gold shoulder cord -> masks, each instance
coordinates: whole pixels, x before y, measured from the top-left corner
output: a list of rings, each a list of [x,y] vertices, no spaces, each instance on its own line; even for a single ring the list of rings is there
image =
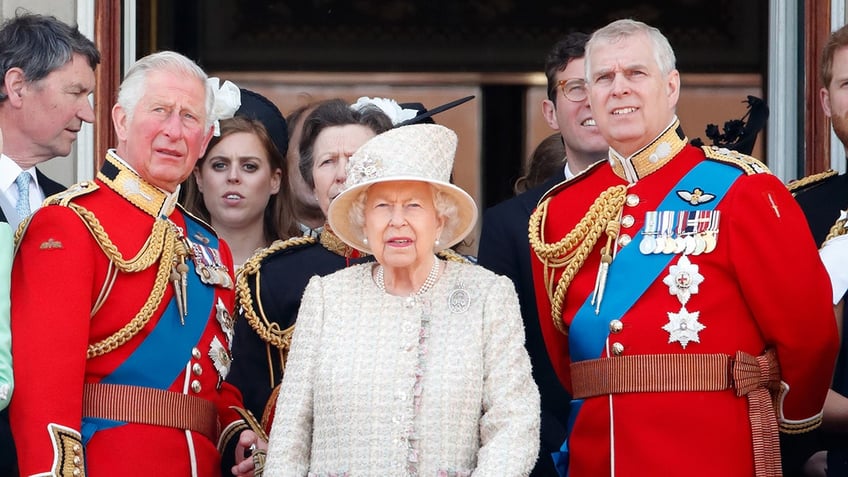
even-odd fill
[[[453,249],[448,248],[440,251],[436,254],[438,257],[448,262],[467,263],[471,262]]]
[[[84,207],[73,202],[74,198],[97,190],[99,186],[90,182],[84,182],[73,186],[63,193],[57,194],[45,200],[45,205],[59,205],[68,207],[76,213],[84,223],[103,252],[114,266],[121,272],[134,273],[145,270],[160,260],[153,288],[143,306],[130,322],[109,337],[89,346],[87,352],[88,359],[103,355],[126,343],[147,324],[164,296],[174,258],[179,253],[185,253],[176,225],[167,220],[155,219],[151,232],[141,250],[133,257],[126,261],[118,248],[111,240],[102,225],[94,214]],[[15,240],[18,245],[29,220],[23,222],[16,232]]]
[[[577,224],[574,229],[556,243],[544,243],[544,225],[546,221],[550,198],[542,201],[529,219],[529,241],[532,249],[544,267],[543,279],[550,303],[553,323],[560,332],[567,336],[567,330],[562,321],[562,304],[568,287],[594,247],[602,233],[616,230],[610,224],[616,222],[626,196],[626,186],[618,185],[607,189],[594,201],[585,215]],[[555,269],[565,268],[554,288]]]
[[[828,233],[825,239],[822,244],[836,237],[846,234],[848,231],[846,228],[846,222],[848,219],[840,218],[833,224]]]
[[[139,272],[148,268],[159,259],[159,265],[151,294],[134,318],[122,328],[107,338],[89,346],[87,354],[88,359],[103,355],[126,343],[142,329],[149,321],[164,296],[177,247],[183,247],[176,227],[169,221],[158,219],[154,221],[151,233],[143,247],[135,257],[125,260],[104,229],[95,215],[83,207],[73,203],[67,205],[80,216],[104,253],[119,271],[130,273]]]
[[[308,237],[296,237],[283,241],[278,239],[267,248],[251,257],[242,267],[241,272],[237,280],[236,291],[239,306],[244,317],[263,341],[281,350],[288,347],[293,330],[293,326],[285,330],[281,330],[278,323],[269,321],[262,309],[261,301],[257,300],[257,304],[259,308],[259,313],[255,310],[248,285],[248,276],[256,275],[256,294],[258,298],[260,291],[259,287],[261,264],[262,260],[273,253],[292,247],[316,242],[316,238]]]

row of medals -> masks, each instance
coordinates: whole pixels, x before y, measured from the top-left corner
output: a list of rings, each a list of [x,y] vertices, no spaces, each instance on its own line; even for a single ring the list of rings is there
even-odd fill
[[[650,211],[646,213],[643,235],[639,245],[640,252],[645,255],[654,254],[675,254],[696,255],[713,252],[717,244],[718,226],[720,213],[717,209],[708,211]]]

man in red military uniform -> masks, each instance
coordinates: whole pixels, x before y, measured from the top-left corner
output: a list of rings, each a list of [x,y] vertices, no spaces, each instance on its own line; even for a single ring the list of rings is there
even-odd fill
[[[543,196],[529,224],[540,324],[557,374],[573,395],[568,437],[559,456],[560,471],[572,477],[611,475],[714,476],[768,476],[782,473],[778,430],[796,440],[818,426],[838,344],[829,294],[828,280],[802,214],[783,184],[756,160],[733,151],[690,146],[674,114],[681,85],[671,47],[661,32],[638,21],[618,20],[594,33],[586,49],[586,76],[593,116],[610,146],[609,158]]]
[[[53,198],[33,216],[19,244],[13,269],[12,320],[14,371],[18,381],[10,415],[22,475],[65,476],[221,476],[221,452],[232,453],[238,433],[247,426],[230,406],[241,406],[241,394],[224,381],[229,365],[233,324],[230,312],[234,303],[231,253],[210,228],[183,212],[176,204],[179,184],[188,176],[212,135],[214,89],[206,83],[206,74],[190,60],[174,52],[161,52],[141,59],[128,71],[112,114],[119,145],[109,152],[95,181],[78,184]]]

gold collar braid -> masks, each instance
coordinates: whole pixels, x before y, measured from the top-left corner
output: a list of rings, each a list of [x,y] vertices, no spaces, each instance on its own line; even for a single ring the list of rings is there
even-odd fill
[[[148,183],[122,161],[116,154],[114,150],[109,150],[107,154],[103,165],[97,174],[97,178],[128,201],[146,213],[154,217],[167,217],[173,212],[177,201],[177,192],[169,194],[158,188]]]
[[[633,183],[659,169],[672,159],[689,143],[680,125],[679,120],[675,118],[671,125],[651,143],[629,157],[625,158],[611,148],[609,152],[609,159],[614,173],[619,177]]]
[[[566,291],[577,273],[594,247],[602,233],[614,233],[626,196],[626,188],[623,184],[609,188],[601,193],[572,231],[555,243],[545,243],[544,225],[547,220],[547,215],[550,198],[545,199],[532,214],[529,221],[529,241],[532,249],[544,267],[543,276],[544,284],[551,306],[551,313],[554,325],[561,332],[567,336],[567,330],[562,321],[562,305]],[[554,270],[564,268],[562,274],[554,287]]]

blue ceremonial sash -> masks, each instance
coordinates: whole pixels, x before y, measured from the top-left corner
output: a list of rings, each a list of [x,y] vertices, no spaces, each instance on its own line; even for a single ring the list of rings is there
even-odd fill
[[[609,322],[614,319],[621,319],[657,278],[668,266],[676,254],[642,254],[635,239],[630,246],[623,247],[610,265],[607,276],[606,289],[599,315],[595,315],[595,306],[591,304],[591,294],[575,315],[569,328],[569,354],[572,363],[601,357],[609,332]],[[735,166],[711,160],[704,160],[687,173],[670,191],[655,210],[697,211],[714,210],[738,177],[742,175],[742,171]],[[693,191],[696,187],[715,195],[714,199],[706,203],[694,205],[678,196],[677,190]],[[560,451],[552,454],[557,469],[561,476],[568,476],[568,437]],[[567,432],[569,437],[582,402],[579,398],[572,401]],[[633,238],[643,235],[644,227]]]
[[[187,313],[182,324],[176,301],[173,296],[164,312],[149,335],[127,359],[110,374],[102,379],[100,383],[131,385],[167,390],[191,359],[192,348],[198,343],[208,324],[210,315],[215,304],[215,287],[202,284],[196,271],[193,260],[186,260],[189,267],[187,275]],[[125,422],[103,419],[83,418],[81,431],[83,442],[87,443],[96,431],[125,424]],[[209,239],[209,246],[218,248],[217,238],[209,234],[205,228],[195,222],[188,216],[184,214],[186,225],[186,237],[194,237],[199,234]]]

